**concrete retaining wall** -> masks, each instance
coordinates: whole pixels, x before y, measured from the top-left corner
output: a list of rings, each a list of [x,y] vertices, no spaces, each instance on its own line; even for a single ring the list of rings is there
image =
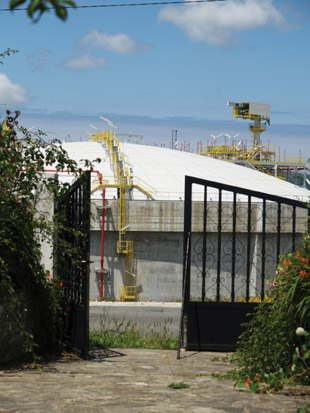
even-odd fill
[[[182,295],[183,246],[183,213],[184,203],[180,201],[127,201],[127,210],[129,229],[122,239],[133,241],[134,263],[138,301],[173,301],[180,300]],[[116,245],[118,238],[118,200],[110,200],[106,202],[109,207],[105,213],[104,267],[107,271],[104,276],[104,296],[118,300],[118,290],[124,283],[125,255],[116,254]],[[191,294],[194,298],[201,296],[201,262],[203,203],[199,202],[193,204],[192,221],[192,271]],[[102,202],[98,200],[92,204],[91,259],[91,280],[90,293],[91,299],[98,299],[100,292],[100,270],[102,210],[97,208]],[[236,244],[238,249],[236,267],[236,285],[239,296],[245,296],[247,228],[247,204],[239,202],[237,207]],[[261,247],[262,215],[262,203],[257,203],[252,206],[251,225],[252,236],[251,243],[251,294],[256,296],[261,284],[261,267],[259,251]],[[208,212],[207,229],[208,233],[207,296],[214,297],[215,293],[214,282],[216,275],[218,202],[208,203]],[[223,204],[222,221],[223,240],[221,255],[223,261],[222,268],[222,296],[229,296],[231,284],[231,256],[232,204],[228,202]],[[275,247],[277,228],[275,224],[277,215],[277,205],[267,203],[266,230],[266,267],[267,279],[274,276],[276,260],[276,251]],[[281,254],[292,248],[290,242],[292,229],[291,208],[287,206],[281,214]],[[298,212],[296,224],[299,242],[302,242],[302,233],[306,230],[307,220],[307,210]]]

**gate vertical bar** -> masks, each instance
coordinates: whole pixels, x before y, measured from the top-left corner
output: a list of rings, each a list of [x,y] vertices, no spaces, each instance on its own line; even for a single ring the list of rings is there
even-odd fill
[[[246,263],[246,302],[249,302],[250,290],[250,275],[251,255],[251,211],[252,213],[251,206],[251,196],[248,196],[247,211],[247,242]]]
[[[292,217],[292,251],[295,251],[296,247],[296,208],[297,207],[293,206]]]
[[[278,202],[277,213],[277,243],[276,247],[277,261],[278,263],[278,258],[280,254],[280,244],[281,226],[281,204],[282,203]]]
[[[217,249],[218,247],[217,254],[217,270],[216,291],[216,301],[220,301],[220,287],[221,277],[220,279],[221,273],[221,241],[222,221],[222,191],[223,190],[219,189],[218,196],[218,242]]]
[[[206,269],[206,234],[207,214],[207,186],[204,186],[204,198],[203,219],[203,240],[202,261],[202,301],[205,301],[205,289]]]
[[[237,194],[238,193],[234,192],[233,197],[233,209],[232,236],[232,259],[231,278],[232,276],[231,283],[231,302],[234,302],[235,298],[235,271],[236,251],[236,198]]]
[[[190,290],[191,256],[191,239],[189,242],[188,249],[187,253],[187,243],[188,243],[187,239],[191,233],[192,213],[192,183],[188,177],[185,177],[185,193],[184,216],[184,232],[183,255],[183,272],[184,292],[185,314],[186,312],[186,303],[188,303],[190,299]],[[186,256],[187,258],[187,266],[186,263]]]
[[[261,260],[261,297],[262,301],[264,300],[265,282],[265,266],[266,246],[266,200],[264,197],[263,201],[262,220],[262,239]]]
[[[185,190],[184,213],[184,223],[183,246],[183,269],[182,292],[182,300],[181,319],[180,324],[179,347],[180,345],[180,337],[182,337],[182,342],[185,347],[187,346],[187,324],[188,306],[190,299],[190,290],[191,256],[191,235],[192,213],[192,182],[190,177],[185,176]],[[178,352],[178,358],[179,356],[179,350]]]

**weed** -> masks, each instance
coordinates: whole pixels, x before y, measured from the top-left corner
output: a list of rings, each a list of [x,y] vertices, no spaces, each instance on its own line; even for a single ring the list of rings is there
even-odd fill
[[[220,361],[225,362],[230,362],[230,357],[228,356],[217,357],[219,356],[212,358],[211,357],[211,361],[214,362]]]
[[[99,331],[95,330],[90,330],[90,347],[109,348],[136,348],[163,349],[176,350],[178,346],[178,339],[172,336],[169,326],[173,321],[170,319],[165,320],[164,324],[158,323],[151,323],[144,329],[137,327],[137,323],[133,323],[124,319],[120,320],[117,319],[109,320],[106,314],[101,321],[101,328]]]
[[[305,404],[301,406],[300,406],[297,411],[297,413],[306,413],[310,411],[309,408],[310,410],[310,404]]]
[[[171,383],[167,386],[170,388],[175,389],[183,389],[188,388],[191,386],[183,382],[178,382],[176,383]]]

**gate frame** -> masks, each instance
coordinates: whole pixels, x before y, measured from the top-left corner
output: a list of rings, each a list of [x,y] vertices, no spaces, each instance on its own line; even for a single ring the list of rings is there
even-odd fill
[[[77,263],[72,260],[68,260],[65,267],[60,264],[64,258],[60,259],[60,255],[59,246],[56,245],[56,268],[57,276],[63,283],[64,301],[64,332],[63,341],[69,346],[71,351],[84,359],[88,359],[89,343],[89,290],[90,268],[90,187],[91,171],[86,171],[79,179],[75,181],[65,194],[54,205],[55,213],[64,216],[67,221],[67,225],[75,231],[81,232],[82,235],[71,233],[65,230],[61,234],[63,240],[69,243],[79,251],[75,255],[80,261]]]
[[[251,198],[258,198],[263,200],[263,245],[265,241],[266,200],[278,203],[277,244],[277,263],[280,252],[280,234],[281,204],[293,206],[292,223],[292,252],[296,247],[296,208],[308,209],[308,230],[310,225],[310,208],[302,202],[282,197],[216,182],[193,177],[185,176],[184,226],[183,255],[183,278],[182,305],[179,340],[179,350],[181,345],[189,350],[234,351],[237,347],[237,340],[243,330],[241,324],[248,321],[247,315],[253,313],[258,304],[249,302],[249,292],[247,291],[246,302],[234,302],[234,290],[232,294],[232,302],[220,302],[218,290],[216,302],[205,302],[205,279],[206,243],[207,231],[206,227],[207,197],[207,187],[219,189],[219,203],[221,203],[221,191],[228,191],[234,194],[234,213],[236,217],[236,194],[248,196],[248,209],[251,205]],[[197,184],[204,187],[203,251],[202,256],[203,263],[202,286],[202,301],[190,301],[191,254],[192,198],[192,184]],[[264,300],[264,277],[262,276],[261,296]],[[218,325],[223,325],[229,323],[229,328],[219,331]],[[249,229],[251,224],[248,216],[248,244],[251,232]],[[264,247],[262,246],[262,268],[264,269]],[[221,215],[219,211],[219,218],[218,229],[221,225],[220,219]],[[249,273],[248,263],[249,257],[247,257],[247,273]],[[222,247],[219,239],[218,250]],[[218,280],[219,284],[220,269],[218,269]],[[233,222],[233,229],[235,222],[235,216]],[[234,261],[235,255],[231,260]]]

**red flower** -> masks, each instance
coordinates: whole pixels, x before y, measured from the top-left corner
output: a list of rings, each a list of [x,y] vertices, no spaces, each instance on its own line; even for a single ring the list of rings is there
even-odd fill
[[[300,257],[301,256],[300,252],[297,252],[297,256]]]
[[[304,263],[308,264],[310,262],[308,260],[304,258],[300,258],[301,262]]]
[[[47,275],[47,278],[51,278],[52,276],[49,272]]]
[[[63,286],[63,282],[58,282],[59,287],[61,288]]]
[[[257,381],[260,382],[261,382],[260,379],[259,375],[258,377],[257,375]]]
[[[66,306],[66,310],[67,312],[71,311],[72,307],[68,306],[67,308]]]
[[[249,384],[250,384],[251,380],[250,382],[250,378],[248,378],[246,382],[243,384],[245,387]]]
[[[303,279],[307,277],[308,277],[308,275],[306,271],[302,270],[299,271],[299,272],[302,278]]]

